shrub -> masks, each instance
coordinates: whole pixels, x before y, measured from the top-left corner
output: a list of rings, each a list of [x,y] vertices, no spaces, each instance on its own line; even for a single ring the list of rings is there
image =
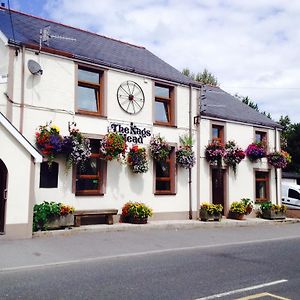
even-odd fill
[[[44,230],[42,231],[47,230],[47,225],[46,225],[50,218],[56,216],[63,216],[68,214],[72,214],[75,210],[72,206],[65,205],[61,203],[52,202],[48,202],[44,201],[43,203],[34,205],[33,214],[33,231]]]

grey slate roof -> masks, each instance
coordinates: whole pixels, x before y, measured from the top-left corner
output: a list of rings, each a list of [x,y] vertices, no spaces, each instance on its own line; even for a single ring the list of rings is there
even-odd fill
[[[267,117],[251,108],[247,105],[243,103],[235,97],[229,94],[218,87],[209,86],[205,86],[203,89],[202,103],[201,107],[202,115],[204,116],[216,118],[241,122],[246,123],[271,127],[281,128],[281,125],[280,125]]]
[[[14,31],[14,36],[13,33],[8,10],[4,8],[0,8],[0,29],[9,40],[10,42],[14,42],[22,44],[32,44],[38,47],[40,30],[46,26],[51,25],[51,34],[74,38],[76,42],[56,39],[50,39],[49,48],[70,53],[72,57],[123,70],[162,79],[168,80],[177,83],[199,85],[199,84],[190,79],[143,47],[136,46],[72,27],[39,18],[15,11],[11,11]]]

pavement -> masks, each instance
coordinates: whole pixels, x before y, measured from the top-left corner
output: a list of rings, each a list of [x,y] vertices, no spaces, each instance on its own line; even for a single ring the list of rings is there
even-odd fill
[[[197,220],[183,220],[151,221],[147,224],[142,225],[122,223],[116,223],[112,225],[88,225],[61,230],[38,232],[34,233],[32,239],[14,240],[2,240],[0,244],[0,267],[0,273],[26,271],[32,269],[39,269],[47,267],[60,266],[109,258],[121,257],[128,255],[139,255],[139,253],[174,251],[173,249],[191,249],[199,247],[210,247],[218,241],[221,245],[244,242],[249,243],[256,240],[273,239],[298,236],[300,219],[287,218],[283,220],[267,220],[249,217],[242,221],[223,218],[220,222],[204,222]],[[273,226],[271,231],[269,226]]]
[[[109,232],[132,231],[154,230],[163,229],[189,229],[210,227],[228,227],[233,226],[244,227],[262,225],[271,225],[283,223],[283,224],[294,223],[300,223],[300,218],[287,218],[283,220],[268,220],[259,218],[251,217],[246,218],[243,220],[226,219],[228,218],[224,217],[220,222],[215,221],[211,221],[187,220],[177,220],[155,221],[150,221],[146,224],[115,223],[111,225],[101,224],[67,228],[64,230],[40,231],[33,234],[33,238],[55,236],[63,236],[72,235],[77,233],[90,232]]]

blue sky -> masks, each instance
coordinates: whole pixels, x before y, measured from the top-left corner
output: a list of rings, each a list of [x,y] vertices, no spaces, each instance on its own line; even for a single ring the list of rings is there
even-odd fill
[[[270,112],[276,121],[281,115],[289,114],[293,122],[300,122],[300,57],[299,53],[300,45],[300,2],[295,0],[261,0],[257,1],[245,0],[189,0],[185,1],[177,0],[63,0],[10,0],[11,8],[35,15],[92,31],[111,37],[139,45],[142,45],[167,62],[180,70],[187,66],[194,73],[201,72],[205,67],[217,77],[221,87],[230,93],[249,97],[259,104],[260,109]],[[7,0],[2,1],[7,4]]]

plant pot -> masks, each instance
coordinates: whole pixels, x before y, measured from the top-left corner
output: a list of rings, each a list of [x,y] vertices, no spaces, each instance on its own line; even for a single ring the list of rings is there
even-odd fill
[[[243,220],[244,218],[244,214],[239,213],[235,212],[229,211],[228,218],[233,219],[239,220]]]
[[[134,217],[131,219],[131,223],[136,224],[147,224],[148,217],[144,217],[140,218],[138,217]]]
[[[72,214],[67,214],[69,215],[59,216],[54,216],[50,218],[47,222],[45,227],[49,230],[54,229],[64,228],[67,227],[74,226],[74,215]]]
[[[203,221],[220,221],[222,217],[221,213],[209,214],[207,210],[205,209],[200,209],[199,214],[200,220]]]
[[[285,219],[286,217],[285,212],[276,212],[273,210],[263,210],[262,213],[262,218],[267,219],[272,219],[270,220],[279,219]]]

